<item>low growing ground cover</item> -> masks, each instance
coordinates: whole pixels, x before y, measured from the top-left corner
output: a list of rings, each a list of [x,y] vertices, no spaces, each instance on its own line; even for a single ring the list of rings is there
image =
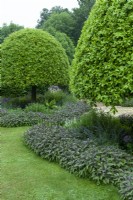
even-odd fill
[[[120,196],[118,194],[116,188],[110,185],[108,186],[102,185],[98,186],[95,183],[85,179],[79,178],[71,174],[59,166],[55,164],[42,159],[26,147],[23,143],[22,137],[24,132],[28,130],[28,127],[18,127],[16,128],[0,128],[1,134],[1,161],[2,159],[1,168],[1,183],[2,193],[1,200],[47,200],[120,200]]]
[[[68,103],[60,109],[58,110],[55,109],[52,114],[45,113],[36,111],[37,112],[30,110],[32,111],[27,112],[27,110],[22,110],[20,109],[16,110],[12,110],[0,109],[0,115],[1,117],[0,122],[0,126],[5,127],[15,127],[32,125],[44,122],[47,123],[57,124],[57,123],[62,125],[64,124],[66,120],[71,120],[71,119],[80,117],[83,113],[88,111],[90,108],[86,103],[82,102],[78,102],[74,103]]]
[[[98,184],[113,184],[117,186],[121,195],[124,200],[133,200],[133,155],[132,157],[133,149],[133,116],[120,116],[118,119],[106,113],[97,111],[91,108],[88,104],[83,101],[77,101],[75,102],[69,102],[62,106],[57,107],[48,113],[42,112],[43,108],[43,105],[39,106],[35,104],[29,106],[28,109],[7,110],[1,109],[1,118],[0,125],[3,127],[14,127],[35,125],[24,133],[24,143],[28,146],[37,154],[43,158],[48,160],[57,162],[61,166],[77,176],[94,181]]]
[[[117,145],[108,145],[110,144],[99,145],[95,139],[88,136],[87,138],[81,137],[81,133],[74,129],[67,129],[63,127],[59,126],[47,126],[44,124],[40,124],[42,125],[37,125],[33,127],[25,133],[25,141],[28,146],[37,154],[46,159],[50,161],[54,161],[58,162],[61,166],[77,176],[87,178],[96,181],[98,184],[103,183],[107,184],[110,183],[118,186],[119,190],[122,195],[123,199],[132,200],[133,194],[133,159],[132,155],[127,153],[123,150],[119,149]]]

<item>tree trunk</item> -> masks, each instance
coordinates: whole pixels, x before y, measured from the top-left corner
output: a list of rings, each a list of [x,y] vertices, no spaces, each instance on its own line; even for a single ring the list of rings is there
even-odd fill
[[[31,99],[32,102],[36,102],[36,86],[32,86],[32,90]]]

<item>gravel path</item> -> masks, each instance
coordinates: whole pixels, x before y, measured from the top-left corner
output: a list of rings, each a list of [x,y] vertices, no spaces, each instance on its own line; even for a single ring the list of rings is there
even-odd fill
[[[125,115],[133,115],[133,107],[128,107],[116,106],[116,108],[118,112],[115,113],[115,115],[114,114],[110,112],[111,107],[111,106],[106,107],[106,105],[105,107],[102,103],[98,103],[96,108],[99,110],[101,110],[105,112],[109,112],[113,115],[116,116],[119,116],[124,114]]]

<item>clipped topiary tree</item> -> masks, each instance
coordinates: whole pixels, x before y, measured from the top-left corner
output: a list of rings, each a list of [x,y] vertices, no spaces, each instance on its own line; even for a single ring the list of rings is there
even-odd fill
[[[77,96],[81,98],[85,98],[89,99],[93,102],[102,102],[108,105],[115,105],[122,101],[123,97],[127,97],[133,94],[133,25],[133,0],[97,0],[92,10],[90,15],[83,28],[76,50],[75,56],[70,72],[70,87],[73,93]]]
[[[36,90],[37,86],[48,85],[54,85],[54,84],[58,85],[63,86],[68,84],[68,70],[69,64],[68,59],[64,50],[59,42],[52,36],[48,33],[44,31],[35,29],[24,29],[10,35],[4,42],[2,45],[2,85],[8,87],[16,87],[23,89],[30,87],[32,88],[32,101],[36,101]]]

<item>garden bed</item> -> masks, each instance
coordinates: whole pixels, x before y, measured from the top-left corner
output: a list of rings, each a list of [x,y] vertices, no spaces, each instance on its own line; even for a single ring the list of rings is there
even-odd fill
[[[23,144],[22,138],[23,132],[27,130],[27,127],[19,127],[15,128],[1,128],[1,161],[1,200],[47,200],[88,200],[120,200],[120,197],[118,193],[116,188],[111,185],[107,186],[103,185],[97,186],[94,182],[76,177],[60,167],[57,164],[48,162],[48,161],[42,159],[31,151],[25,146]]]

